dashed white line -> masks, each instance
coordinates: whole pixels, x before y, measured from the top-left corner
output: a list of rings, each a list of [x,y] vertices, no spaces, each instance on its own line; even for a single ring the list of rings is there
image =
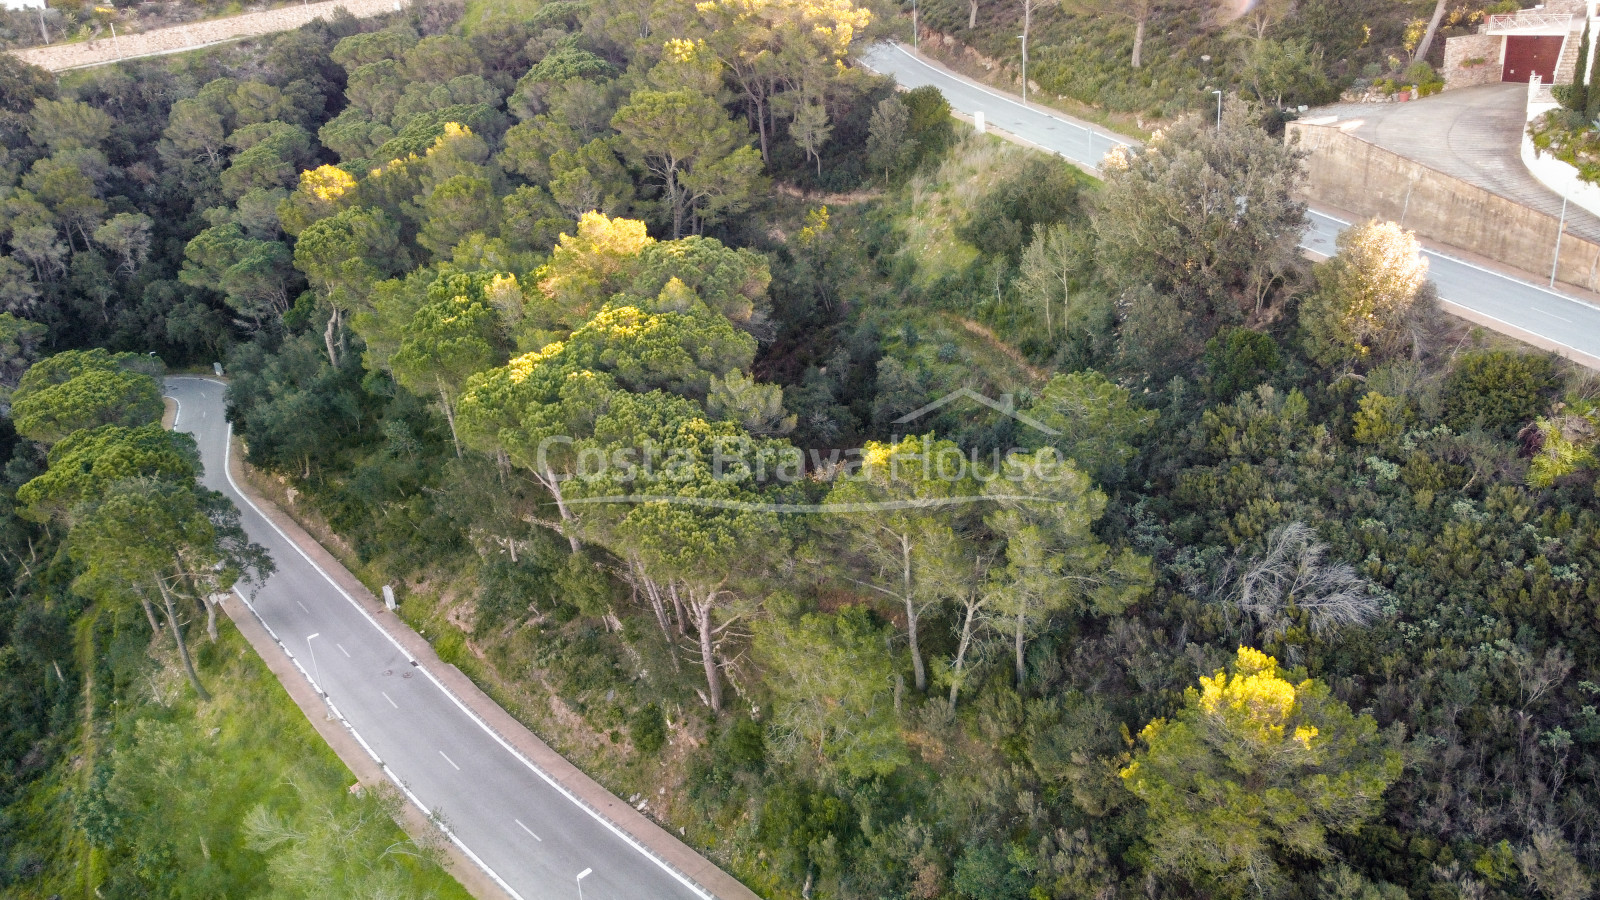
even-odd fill
[[[399,709],[398,705],[389,696],[386,692],[380,691],[380,692],[385,699],[389,702],[391,706],[398,710]]]
[[[309,614],[309,609],[300,601],[297,598],[295,601],[297,605],[299,605],[302,610]]]
[[[348,658],[352,658],[348,651],[340,644],[336,643],[336,647]]]
[[[440,749],[439,753],[448,763],[458,771],[461,771],[460,767],[456,764]]]
[[[514,819],[514,822],[537,841],[542,842],[542,839],[535,833],[519,820]]]
[[[1559,321],[1570,324],[1571,320],[1559,316],[1534,306],[1528,306],[1527,308]]]

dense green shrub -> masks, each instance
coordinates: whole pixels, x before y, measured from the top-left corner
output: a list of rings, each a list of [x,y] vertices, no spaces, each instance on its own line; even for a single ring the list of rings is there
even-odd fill
[[[1479,351],[1464,354],[1456,361],[1446,381],[1443,396],[1444,422],[1460,432],[1478,426],[1507,437],[1544,412],[1560,390],[1561,382],[1553,357],[1502,351]]]
[[[1244,328],[1230,328],[1222,330],[1207,341],[1202,361],[1211,380],[1210,389],[1212,396],[1225,399],[1261,383],[1284,366],[1276,341],[1270,335]]]
[[[642,753],[653,754],[662,749],[666,744],[668,736],[665,717],[659,706],[652,702],[638,709],[630,716],[628,724],[630,738],[635,748]]]
[[[1079,180],[1072,166],[1053,158],[1033,156],[1028,159],[1019,170],[998,182],[983,194],[971,210],[969,218],[957,228],[957,235],[986,254],[1004,256],[1014,264],[1033,235],[1035,226],[1056,224],[1080,216]]]

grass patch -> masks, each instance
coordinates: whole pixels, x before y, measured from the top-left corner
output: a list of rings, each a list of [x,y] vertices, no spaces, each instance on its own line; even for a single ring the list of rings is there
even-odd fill
[[[914,175],[905,186],[902,210],[896,218],[905,239],[898,253],[916,261],[913,284],[920,288],[929,287],[943,277],[958,275],[979,258],[978,249],[956,236],[956,231],[974,205],[997,183],[1018,168],[1027,150],[992,136],[969,134],[951,149],[935,173]]]
[[[524,19],[539,7],[541,3],[531,3],[526,0],[467,0],[460,23],[464,32],[470,35],[474,27],[498,18]]]
[[[99,657],[87,696],[100,697],[81,737],[83,751],[34,784],[18,806],[24,841],[34,846],[40,860],[16,897],[130,896],[295,897],[354,896],[381,889],[396,897],[467,899],[470,895],[439,865],[440,848],[412,843],[393,821],[401,800],[392,789],[351,794],[352,774],[324,742],[248,642],[225,619],[215,644],[198,632],[190,637],[212,702],[198,703],[178,667],[169,641],[151,651],[133,620],[101,611],[86,628]]]

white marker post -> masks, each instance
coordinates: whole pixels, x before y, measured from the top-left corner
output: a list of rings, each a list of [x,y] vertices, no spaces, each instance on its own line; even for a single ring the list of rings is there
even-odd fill
[[[316,690],[323,697],[327,696],[320,682],[320,672],[314,652],[314,646],[311,642],[316,638],[320,637],[320,633],[314,633],[307,636],[306,641],[311,660],[313,664],[313,671]]]
[[[975,132],[980,135],[986,133],[985,116],[984,112],[980,110],[974,112],[973,117]]]
[[[386,609],[393,612],[396,608],[396,604],[394,592],[391,586],[386,584],[382,588],[382,593]]]

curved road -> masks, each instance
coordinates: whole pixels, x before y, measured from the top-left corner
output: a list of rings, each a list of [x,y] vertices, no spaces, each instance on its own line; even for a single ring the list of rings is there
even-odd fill
[[[203,484],[228,496],[239,508],[246,533],[270,552],[278,570],[251,601],[253,608],[364,744],[423,811],[441,815],[457,844],[515,898],[565,900],[579,896],[577,874],[592,869],[582,882],[582,896],[591,900],[646,898],[685,900],[710,896],[579,805],[489,729],[400,647],[364,610],[254,506],[233,481],[227,467],[231,431],[224,417],[224,384],[207,378],[173,377],[166,380],[166,394],[179,403],[175,428],[195,436],[204,464]]]
[[[1600,367],[1600,307],[1528,281],[1472,264],[1442,251],[1424,248],[1432,278],[1447,309],[1470,320],[1541,346],[1593,367]],[[896,43],[881,43],[868,48],[859,59],[870,69],[892,77],[908,89],[930,84],[940,89],[954,109],[969,115],[981,111],[988,122],[1024,140],[1076,162],[1098,168],[1106,153],[1116,146],[1137,143],[1113,133],[1032,104],[1025,106],[1014,98],[932,64]],[[1310,212],[1311,227],[1300,246],[1320,255],[1332,255],[1336,235],[1349,223],[1314,210]],[[1527,261],[1526,270],[1540,271],[1549,267],[1550,259]]]

